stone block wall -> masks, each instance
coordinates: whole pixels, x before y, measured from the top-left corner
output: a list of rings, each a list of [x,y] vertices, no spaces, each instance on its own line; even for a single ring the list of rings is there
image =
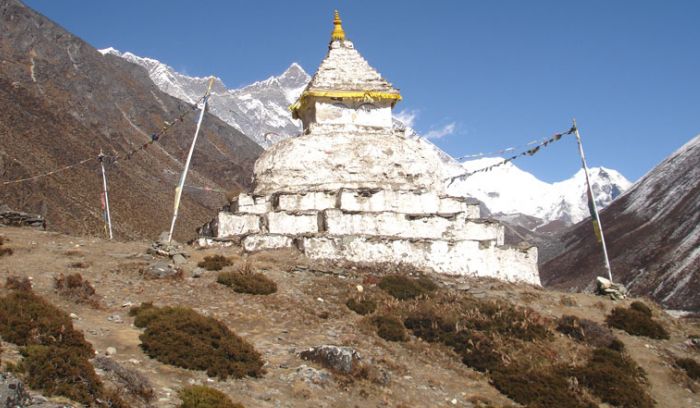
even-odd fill
[[[297,248],[310,258],[361,263],[404,263],[415,267],[440,273],[474,276],[488,276],[506,280],[539,284],[536,248],[516,248],[504,246],[504,227],[499,222],[479,218],[479,207],[462,198],[442,196],[429,192],[342,189],[337,191],[315,191],[304,193],[278,193],[274,195],[255,197],[242,193],[232,205],[232,212],[221,211],[210,229],[215,240],[240,240],[242,248],[249,252],[274,249]]]

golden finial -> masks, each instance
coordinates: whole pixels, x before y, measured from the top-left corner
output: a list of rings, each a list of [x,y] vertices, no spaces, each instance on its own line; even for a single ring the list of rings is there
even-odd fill
[[[332,33],[332,41],[344,41],[345,39],[345,33],[343,29],[341,24],[342,22],[340,18],[339,13],[336,9],[335,11],[333,25],[334,23],[334,29]]]

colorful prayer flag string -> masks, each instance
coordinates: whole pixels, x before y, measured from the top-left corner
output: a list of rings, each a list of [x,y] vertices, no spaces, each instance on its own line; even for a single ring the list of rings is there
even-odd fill
[[[448,187],[456,180],[460,179],[461,180],[478,173],[491,171],[495,168],[502,166],[523,156],[532,156],[541,150],[540,149],[549,145],[561,139],[565,135],[573,134],[577,130],[573,127],[565,132],[555,134],[551,137],[545,140],[543,140],[536,146],[520,153],[507,158],[500,162],[472,171],[463,173],[444,180],[449,180]]]

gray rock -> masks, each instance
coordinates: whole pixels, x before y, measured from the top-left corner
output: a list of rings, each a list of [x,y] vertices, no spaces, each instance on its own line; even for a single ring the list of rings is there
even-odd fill
[[[174,266],[169,263],[162,261],[158,261],[151,264],[144,270],[145,277],[153,279],[161,279],[176,276],[179,272]]]
[[[316,369],[303,364],[296,369],[289,380],[300,379],[308,383],[319,385],[324,385],[330,382],[332,376],[326,370],[320,369]]]
[[[31,398],[25,389],[22,382],[9,373],[0,373],[0,407],[4,408],[25,407],[31,402]]]
[[[609,296],[613,300],[621,300],[627,298],[627,291],[625,287],[621,284],[616,284],[605,278],[601,277],[596,277],[596,294],[603,296]]]
[[[323,365],[325,367],[341,373],[351,373],[355,364],[361,359],[359,353],[352,348],[329,345],[323,345],[311,348],[300,353],[302,359],[313,361]]]
[[[172,256],[173,263],[177,266],[180,266],[186,263],[186,258],[180,253],[176,253],[176,254]]]
[[[202,277],[205,271],[204,269],[200,267],[196,267],[192,272],[192,276],[193,278],[197,278]]]

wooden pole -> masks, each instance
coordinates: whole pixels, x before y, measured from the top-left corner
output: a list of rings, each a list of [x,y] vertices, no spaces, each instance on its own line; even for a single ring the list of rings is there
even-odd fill
[[[588,191],[592,208],[593,215],[597,224],[604,256],[605,266],[610,281],[613,282],[611,270],[603,229],[595,200],[591,186],[588,168],[587,165],[580,135],[575,119],[573,119],[573,125],[581,159]]]
[[[103,183],[103,193],[105,201],[105,206],[106,218],[108,229],[109,239],[112,240],[113,236],[111,218],[108,193],[106,173],[104,163],[104,155],[101,149],[98,159],[100,163],[102,175]]]
[[[198,135],[200,131],[208,100],[214,80],[213,76],[209,82],[206,93],[203,99],[203,103],[193,139],[180,180],[178,187],[176,187],[175,194],[174,211],[168,238],[168,242],[171,242],[177,218],[182,192],[190,165]]]

